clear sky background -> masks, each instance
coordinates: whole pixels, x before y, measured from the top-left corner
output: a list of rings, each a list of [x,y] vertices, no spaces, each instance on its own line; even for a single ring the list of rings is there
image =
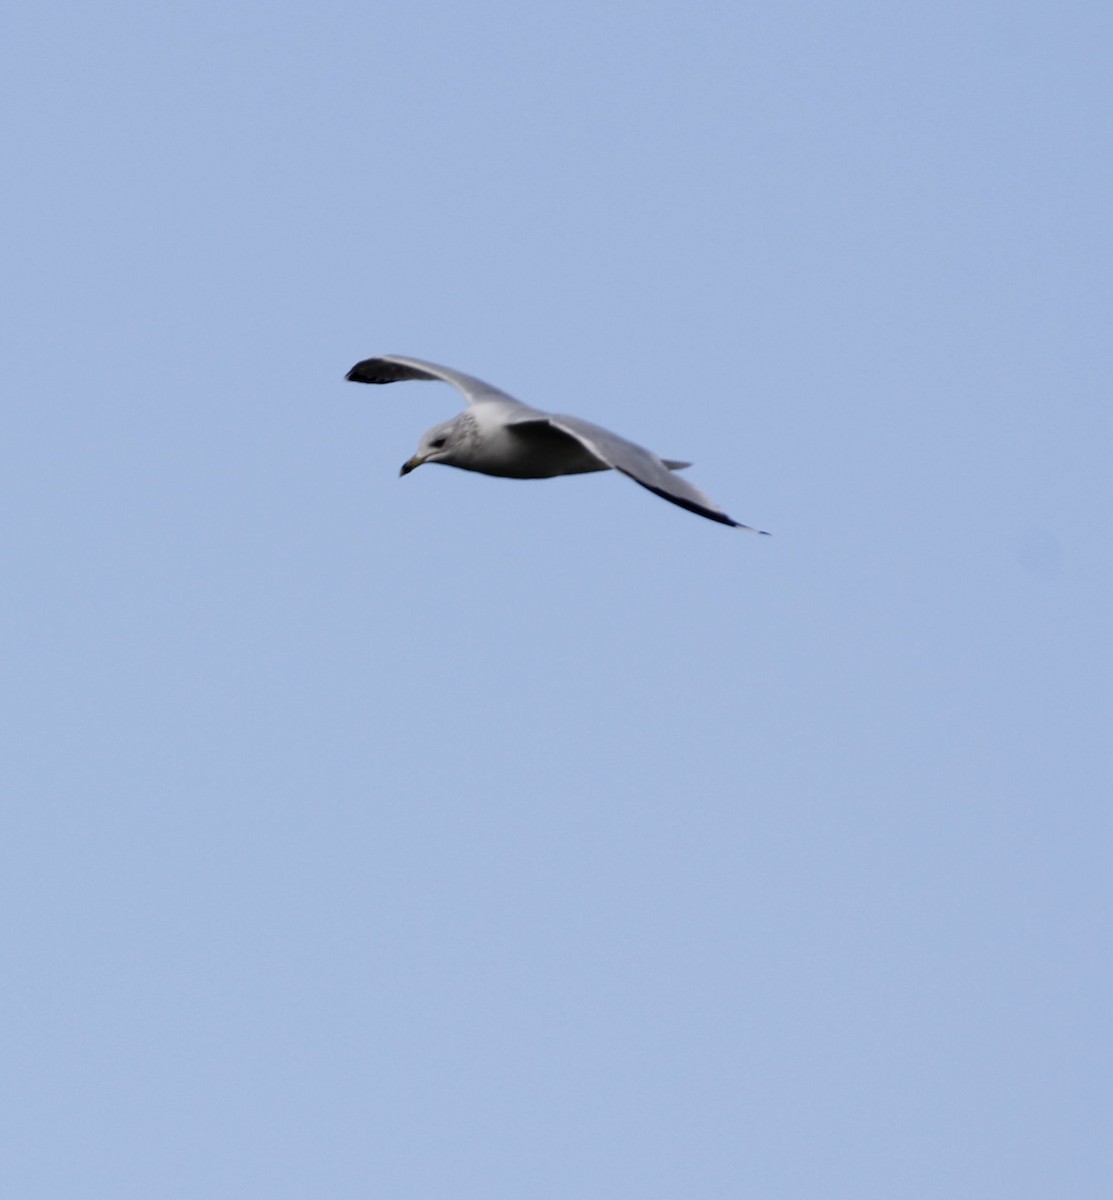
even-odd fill
[[[1107,3],[462,2],[114,4],[15,0],[0,18],[3,587],[0,1191],[11,1197],[301,1198],[1086,1198],[1111,1195],[1111,725],[1113,11]],[[479,375],[540,407],[583,415],[694,466],[690,477],[737,518],[774,532],[762,540],[695,517],[610,474],[523,484],[434,467],[397,478],[423,430],[462,407],[442,385],[353,386],[342,375],[360,357],[411,353]]]

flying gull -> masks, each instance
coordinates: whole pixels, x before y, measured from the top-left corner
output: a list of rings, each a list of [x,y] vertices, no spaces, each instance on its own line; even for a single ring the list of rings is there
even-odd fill
[[[459,371],[409,357],[390,355],[361,360],[346,374],[347,380],[369,384],[384,384],[408,380],[443,381],[457,388],[466,397],[469,407],[449,421],[434,426],[423,435],[417,451],[400,469],[403,476],[425,463],[439,463],[491,475],[522,479],[542,478],[615,469],[662,498],[713,521],[757,533],[767,533],[734,520],[694,486],[674,473],[691,464],[662,459],[643,447],[605,429],[577,417],[552,414],[530,407],[491,385]]]

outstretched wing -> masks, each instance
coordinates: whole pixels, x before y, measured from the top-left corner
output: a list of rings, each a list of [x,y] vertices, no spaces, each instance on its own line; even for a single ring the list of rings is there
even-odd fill
[[[466,398],[470,405],[483,400],[494,399],[513,404],[521,404],[515,398],[483,381],[461,372],[417,359],[393,355],[388,355],[364,360],[356,364],[346,375],[346,380],[369,384],[383,384],[410,380],[443,381],[457,388]]]
[[[766,533],[736,521],[716,505],[703,493],[686,480],[674,474],[667,464],[650,451],[618,435],[577,417],[555,415],[547,418],[555,428],[571,436],[602,461],[662,498],[709,519],[756,533]]]

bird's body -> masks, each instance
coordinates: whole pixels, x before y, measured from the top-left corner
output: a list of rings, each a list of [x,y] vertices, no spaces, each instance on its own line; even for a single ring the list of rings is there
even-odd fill
[[[580,418],[547,413],[529,406],[477,378],[421,360],[399,356],[385,356],[360,361],[345,377],[351,381],[374,384],[411,380],[439,380],[453,385],[467,397],[470,406],[451,420],[433,427],[423,435],[418,451],[402,468],[402,475],[429,461],[485,474],[520,479],[531,479],[615,469],[667,500],[720,523],[751,530],[730,517],[691,484],[672,473],[690,464],[661,459],[641,446]]]
[[[530,422],[524,405],[510,406],[497,399],[481,401],[451,420],[429,431],[423,443],[432,435],[432,441],[444,434],[447,438],[438,462],[489,475],[520,479],[535,479],[605,470],[607,466],[583,446],[548,425],[544,414],[537,413],[535,422]]]

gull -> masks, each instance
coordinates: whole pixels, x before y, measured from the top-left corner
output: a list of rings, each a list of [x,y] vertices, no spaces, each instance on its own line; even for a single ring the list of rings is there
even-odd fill
[[[417,452],[402,465],[402,477],[424,463],[438,463],[490,475],[520,479],[536,479],[614,469],[664,499],[711,520],[755,533],[767,533],[736,521],[689,482],[673,473],[692,464],[661,458],[637,444],[581,418],[548,413],[529,406],[480,379],[455,370],[411,357],[388,355],[361,360],[345,375],[347,380],[370,385],[414,380],[446,382],[461,391],[470,406],[451,420],[431,427],[422,437]]]

